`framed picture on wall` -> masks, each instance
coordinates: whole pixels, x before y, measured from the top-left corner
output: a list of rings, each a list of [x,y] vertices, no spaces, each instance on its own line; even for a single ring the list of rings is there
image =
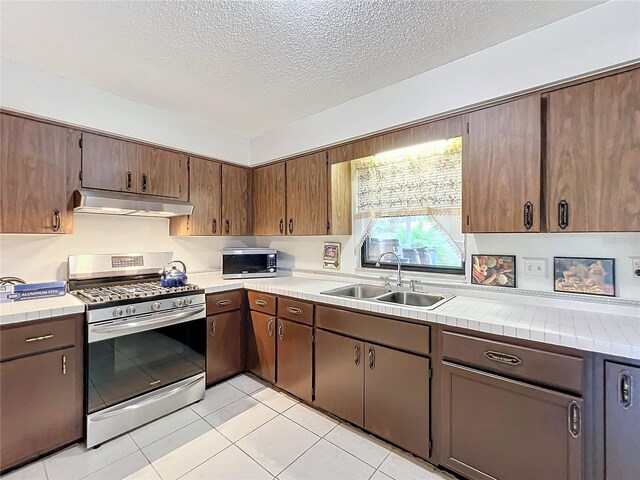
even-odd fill
[[[611,258],[565,257],[554,257],[554,291],[615,297],[615,259]]]
[[[512,255],[488,255],[472,254],[471,279],[471,284],[507,287],[516,288],[516,257]]]

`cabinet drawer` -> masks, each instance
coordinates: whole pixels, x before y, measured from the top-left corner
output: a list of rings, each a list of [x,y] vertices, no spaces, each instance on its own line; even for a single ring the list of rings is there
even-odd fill
[[[394,347],[404,350],[426,355],[430,353],[430,327],[426,325],[420,325],[407,322],[354,312],[319,306],[316,313],[316,326],[328,330],[369,341],[373,343]]]
[[[278,316],[282,318],[288,319],[309,325],[313,325],[313,313],[314,305],[284,298],[278,298]]]
[[[276,298],[275,296],[259,292],[249,291],[248,293],[249,309],[265,313],[271,315],[276,315]]]
[[[524,347],[501,342],[493,341],[450,332],[443,332],[443,357],[450,360],[466,365],[478,367],[486,370],[545,384],[577,392],[582,392],[583,362],[581,358]]]
[[[11,326],[0,329],[0,360],[6,360],[12,358],[36,353],[49,350],[72,346],[75,344],[75,321],[76,317],[55,320],[15,327]]]
[[[236,290],[207,295],[206,299],[207,311],[207,315],[210,315],[233,310],[240,309],[242,305],[242,290]]]

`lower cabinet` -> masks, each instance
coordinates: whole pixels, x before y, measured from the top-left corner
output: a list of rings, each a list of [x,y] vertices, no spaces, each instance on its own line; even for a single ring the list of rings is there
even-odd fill
[[[78,381],[78,371],[83,366],[77,364],[76,346],[47,353],[37,354],[0,363],[0,436],[1,440],[0,455],[0,470],[4,469],[28,460],[46,452],[76,440],[82,436],[82,388]]]
[[[242,372],[244,367],[242,357],[242,317],[241,310],[233,311],[207,316],[207,349],[206,380],[207,384],[212,383],[229,376]]]
[[[277,371],[277,385],[281,388],[302,399],[311,402],[312,398],[313,343],[313,327],[282,319],[278,319]]]
[[[276,339],[275,332],[277,327],[275,317],[262,313],[254,311],[250,311],[247,332],[247,370],[256,375],[272,383],[276,383]]]
[[[442,464],[471,479],[516,479],[521,480],[560,479],[575,480],[582,479],[582,453],[583,447],[582,424],[582,399],[577,397],[472,369],[443,362],[443,370],[441,417],[443,429],[442,436]]]
[[[605,362],[605,369],[605,467],[605,479],[610,480],[637,480],[640,470],[640,406],[638,398],[640,386],[640,367],[611,362]]]

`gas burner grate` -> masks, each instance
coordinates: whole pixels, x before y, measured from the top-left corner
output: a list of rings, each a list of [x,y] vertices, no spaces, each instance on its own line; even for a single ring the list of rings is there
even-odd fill
[[[92,303],[102,303],[111,301],[141,298],[155,297],[196,290],[200,289],[197,285],[189,284],[179,287],[162,287],[159,281],[138,283],[113,285],[76,290],[72,292]]]

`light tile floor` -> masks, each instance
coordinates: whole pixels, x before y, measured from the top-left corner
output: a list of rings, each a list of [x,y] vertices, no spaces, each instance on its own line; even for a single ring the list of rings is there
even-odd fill
[[[378,439],[316,411],[293,398],[267,387],[249,376],[240,375],[207,390],[204,400],[112,440],[95,449],[87,449],[80,445],[73,446],[4,476],[2,480],[172,480],[176,479],[227,480],[237,479],[322,480],[344,479],[383,480],[448,480],[452,477]]]

